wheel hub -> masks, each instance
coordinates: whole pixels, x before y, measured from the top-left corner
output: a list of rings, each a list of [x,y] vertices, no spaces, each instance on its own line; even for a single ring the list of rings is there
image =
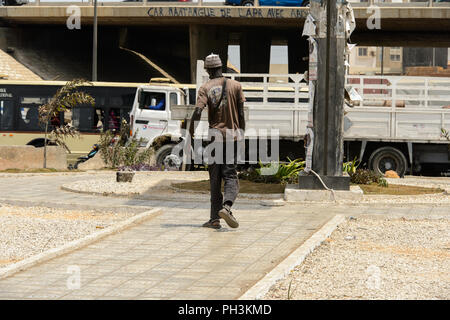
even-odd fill
[[[167,156],[164,158],[163,164],[164,162],[164,167],[168,169],[169,170],[179,170],[181,166],[182,162],[182,160],[177,156],[173,154],[171,154]]]
[[[396,161],[394,159],[390,158],[385,158],[380,161],[380,163],[379,168],[382,173],[383,171],[383,173],[389,170],[391,170],[396,171],[397,167]]]

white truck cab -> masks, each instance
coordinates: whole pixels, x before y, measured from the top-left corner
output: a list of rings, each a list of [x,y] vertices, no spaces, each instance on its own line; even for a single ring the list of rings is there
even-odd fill
[[[151,84],[138,87],[132,109],[130,113],[130,118],[131,130],[130,135],[135,135],[138,139],[142,138],[143,142],[141,146],[150,147],[157,137],[167,135],[173,142],[178,141],[181,136],[181,121],[171,119],[170,105],[182,105],[189,102],[189,89],[195,90],[194,86],[187,85],[165,84]]]

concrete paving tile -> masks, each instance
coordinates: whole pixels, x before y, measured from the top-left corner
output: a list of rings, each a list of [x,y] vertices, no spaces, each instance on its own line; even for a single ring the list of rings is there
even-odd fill
[[[148,290],[145,291],[139,295],[139,298],[146,299],[155,299],[153,298],[161,299],[165,299],[169,297],[174,295],[178,290],[177,289],[165,288],[158,287],[158,288],[153,287]]]
[[[119,296],[113,297],[106,296],[103,296],[99,297],[95,297],[94,300],[127,300],[123,297]],[[132,297],[134,298],[129,298],[133,300],[136,298]],[[90,300],[92,299],[87,299]]]
[[[115,297],[120,297],[132,299],[140,295],[146,291],[146,289],[144,288],[135,288],[131,289],[123,288],[119,286],[114,289],[107,291],[104,295],[104,296]]]
[[[92,300],[96,299],[96,296],[84,295],[74,294],[71,294],[58,298],[58,300]]]
[[[177,291],[177,294],[183,293],[185,294],[200,295],[204,298],[218,290],[218,287],[214,286],[194,286],[194,285],[185,289]]]
[[[155,280],[146,280],[138,279],[134,278],[134,279],[129,280],[121,284],[120,287],[126,289],[149,289],[153,287],[161,281]]]
[[[69,293],[66,291],[49,291],[41,292],[43,291],[38,291],[30,294],[28,294],[23,297],[24,299],[43,300],[55,300],[61,298]]]
[[[89,285],[89,284],[85,286],[83,285],[78,289],[76,293],[81,295],[96,296],[101,296],[113,290],[121,285],[122,284],[117,285],[113,284],[109,286],[97,286]]]
[[[22,299],[25,295],[32,293],[30,291],[28,292],[12,292],[2,291],[0,288],[0,300],[6,300],[6,299],[10,300],[14,299],[14,300],[18,299]]]
[[[237,299],[240,296],[246,291],[239,287],[223,287],[211,294],[207,297],[208,299],[227,300]]]
[[[177,273],[173,271],[161,270],[159,271],[155,270],[151,270],[146,272],[141,273],[135,277],[134,278],[134,279],[145,280],[149,280],[162,281],[176,274]]]

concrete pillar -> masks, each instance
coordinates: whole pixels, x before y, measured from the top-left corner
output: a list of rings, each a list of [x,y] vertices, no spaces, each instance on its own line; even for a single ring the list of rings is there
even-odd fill
[[[224,67],[223,70],[225,73],[228,59],[228,32],[221,26],[210,26],[190,25],[189,31],[190,33],[190,61],[191,79],[192,83],[196,83],[196,64],[197,60],[204,60],[206,56],[212,53],[219,54]]]
[[[266,32],[262,32],[258,30],[251,30],[243,32],[241,37],[240,46],[241,73],[269,73],[270,63],[270,55],[271,39],[270,35]]]
[[[305,37],[301,37],[298,32],[289,36],[288,41],[288,66],[290,74],[300,73],[304,73],[308,68],[308,59],[304,59],[309,57],[309,45],[307,40]]]

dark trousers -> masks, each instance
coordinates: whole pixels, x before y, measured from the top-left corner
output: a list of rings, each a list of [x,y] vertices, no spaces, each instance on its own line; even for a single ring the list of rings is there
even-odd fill
[[[208,169],[210,180],[210,188],[211,202],[210,219],[220,219],[218,213],[222,208],[224,203],[228,201],[229,202],[234,203],[239,191],[239,185],[236,167],[236,155],[234,158],[234,163],[226,163],[225,159],[220,163],[212,163],[208,165]],[[222,187],[222,179],[224,183],[224,192],[222,195],[221,185]]]

